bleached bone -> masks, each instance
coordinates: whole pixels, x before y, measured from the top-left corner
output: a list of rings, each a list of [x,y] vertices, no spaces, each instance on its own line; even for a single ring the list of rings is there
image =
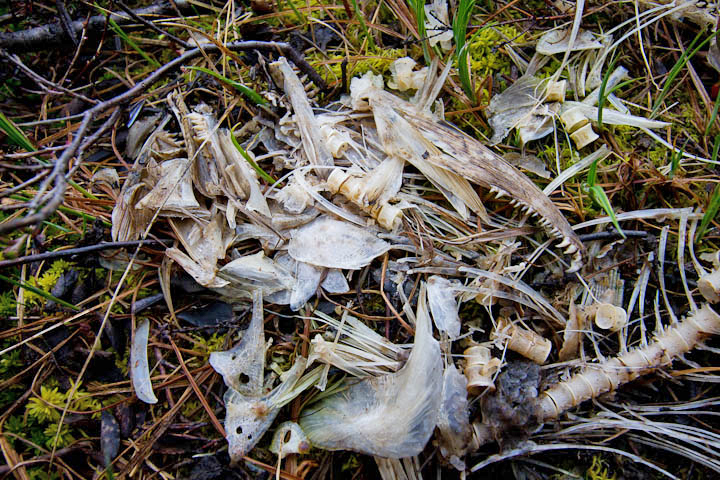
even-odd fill
[[[535,332],[515,325],[510,320],[503,318],[499,318],[497,327],[491,335],[491,338],[505,338],[507,342],[507,348],[539,364],[543,364],[547,359],[552,348],[552,343],[547,339],[541,336]]]
[[[650,344],[630,351],[613,358],[598,365],[588,366],[579,373],[543,392],[539,398],[538,407],[538,414],[541,419],[546,421],[557,417],[563,412],[585,401],[616,389],[620,386],[654,370],[672,363],[675,358],[693,349],[704,339],[711,335],[720,333],[720,316],[707,304],[676,325],[667,329]]]
[[[594,131],[591,124],[588,123],[578,129],[570,135],[570,137],[576,145],[577,149],[581,149],[597,140],[599,137]]]
[[[464,373],[467,380],[467,389],[470,394],[474,395],[478,395],[487,389],[493,390],[495,389],[493,377],[501,365],[501,360],[492,356],[489,348],[477,345],[468,348],[462,353],[465,357],[465,364]]]
[[[720,269],[718,269],[701,277],[698,281],[698,289],[705,299],[711,303],[716,303],[720,302]]]

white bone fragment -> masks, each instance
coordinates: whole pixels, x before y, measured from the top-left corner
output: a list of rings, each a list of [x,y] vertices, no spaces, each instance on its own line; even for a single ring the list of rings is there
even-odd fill
[[[244,333],[240,342],[234,347],[228,351],[212,352],[209,358],[209,362],[214,369],[221,374],[226,385],[234,389],[242,395],[251,396],[260,396],[262,392],[264,367],[265,363],[265,341],[263,321],[264,317],[261,292],[257,289],[253,294],[253,304],[251,321]]]
[[[461,325],[458,313],[458,304],[455,298],[457,294],[457,282],[452,282],[441,276],[434,275],[428,278],[427,289],[428,302],[436,328],[440,331],[446,333],[450,339],[455,339],[460,335]]]
[[[571,139],[575,142],[577,148],[581,149],[597,140],[599,137],[594,131],[589,123],[580,128],[570,135]]]
[[[425,26],[429,44],[432,48],[439,43],[443,51],[448,52],[452,47],[453,31],[447,27],[451,24],[449,18],[447,0],[433,0],[431,4],[424,6],[425,12]]]
[[[390,72],[392,77],[388,84],[389,88],[401,91],[414,90],[419,89],[423,84],[427,75],[427,66],[417,71],[412,71],[416,63],[411,57],[404,57],[396,60],[390,65]]]
[[[322,217],[298,229],[294,234],[288,245],[288,252],[294,259],[314,265],[330,268],[351,269],[359,269],[370,263],[373,259],[387,252],[392,246],[369,231],[350,224],[329,218]]]
[[[329,450],[350,450],[361,453],[389,458],[402,458],[414,456],[422,451],[435,428],[438,412],[442,398],[442,362],[439,343],[433,338],[430,317],[427,311],[425,288],[423,284],[418,301],[415,340],[413,349],[405,366],[396,373],[365,379],[359,382],[355,379],[346,383],[347,388],[308,406],[302,414],[299,423],[314,446]]]
[[[492,356],[489,348],[477,345],[467,348],[463,353],[465,360],[465,364],[464,373],[467,380],[467,392],[473,395],[478,395],[487,389],[491,390],[495,389],[493,378],[501,364],[501,360]]]
[[[562,102],[564,101],[567,88],[567,80],[562,80],[560,81],[549,81],[546,88],[546,96],[545,100],[548,102]]]
[[[503,339],[507,341],[507,348],[514,351],[538,364],[544,364],[547,359],[552,348],[552,343],[547,339],[541,336],[535,332],[515,325],[507,319],[503,318],[499,318],[497,328],[491,333],[491,338]]]
[[[623,328],[627,323],[627,312],[622,308],[609,303],[600,303],[585,308],[585,314],[589,317],[593,319],[598,328],[611,331],[616,332]]]
[[[564,111],[560,115],[561,122],[563,123],[567,132],[571,134],[573,133],[581,127],[589,123],[588,119],[585,115],[580,108],[576,107]]]
[[[153,391],[150,377],[147,351],[147,347],[149,332],[149,319],[141,319],[138,324],[134,333],[132,346],[130,354],[130,370],[133,387],[138,398],[142,401],[149,404],[155,404],[158,400]]]
[[[720,333],[720,316],[706,304],[673,327],[667,329],[651,343],[643,347],[634,349],[606,361],[598,365],[590,365],[566,381],[561,382],[542,393],[538,398],[538,413],[541,421],[556,418],[563,412],[579,404],[584,401],[615,390],[620,386],[665,365],[669,365],[677,357],[693,349],[697,344],[710,335]]]
[[[456,368],[452,361],[446,366],[443,376],[442,402],[439,412],[437,424],[438,434],[438,445],[441,455],[459,471],[465,471],[465,464],[462,458],[467,452],[472,435],[472,429],[469,419],[469,408],[467,396],[467,380]]]
[[[565,29],[561,30],[552,30],[542,35],[537,44],[536,51],[543,55],[552,55],[566,52],[570,46],[569,44],[570,36],[570,29]],[[573,44],[571,51],[576,51],[594,49],[600,49],[603,45],[591,31],[580,31],[577,36]]]

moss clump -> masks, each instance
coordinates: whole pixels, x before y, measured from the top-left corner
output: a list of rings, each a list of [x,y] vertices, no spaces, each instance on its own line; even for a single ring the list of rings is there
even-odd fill
[[[376,74],[383,75],[388,74],[391,63],[399,58],[404,57],[407,53],[402,49],[378,49],[364,56],[351,57],[348,61],[348,65],[347,69],[348,79],[354,76],[358,76],[370,71]],[[342,78],[342,62],[347,58],[340,54],[324,56],[319,54],[315,54],[308,57],[308,62],[322,72],[326,72],[326,78],[329,82],[338,81]]]
[[[61,259],[53,262],[50,268],[39,277],[33,277],[29,279],[28,284],[45,292],[50,293],[62,274],[72,265],[70,263]],[[25,293],[25,302],[26,306],[41,306],[45,300],[42,296],[36,293],[26,290]]]
[[[511,69],[512,63],[509,56],[503,53],[500,48],[503,44],[511,42],[522,42],[524,38],[514,26],[508,25],[486,28],[472,36],[468,44],[468,51],[470,58],[471,69],[476,76],[484,77],[490,74],[501,73],[507,75],[511,74]]]

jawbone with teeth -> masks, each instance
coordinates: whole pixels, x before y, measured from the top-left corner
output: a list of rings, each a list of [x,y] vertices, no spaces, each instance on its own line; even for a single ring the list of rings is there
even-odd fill
[[[385,145],[395,144],[397,154],[411,163],[415,163],[411,157],[418,156],[435,166],[451,172],[488,189],[498,197],[507,196],[512,199],[510,203],[537,217],[540,224],[555,238],[561,240],[557,247],[564,249],[564,254],[573,255],[568,273],[576,272],[583,266],[586,253],[584,246],[564,216],[554,204],[529,178],[481,143],[446,123],[436,121],[426,108],[405,101],[379,88],[372,88],[363,92],[368,105],[373,112],[381,139]]]

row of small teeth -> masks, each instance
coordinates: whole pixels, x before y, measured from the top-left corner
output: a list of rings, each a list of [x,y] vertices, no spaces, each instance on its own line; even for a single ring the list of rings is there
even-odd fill
[[[576,271],[582,264],[582,256],[576,245],[572,244],[569,238],[562,235],[559,229],[552,225],[551,221],[544,217],[540,216],[538,220],[541,225],[550,231],[550,233],[553,237],[562,239],[561,243],[557,245],[559,249],[564,249],[564,254],[573,255],[571,270]],[[509,202],[512,206],[520,206],[521,210],[537,216],[537,213],[526,203],[518,199],[514,199]],[[509,194],[506,191],[492,185],[489,190],[498,198]]]
[[[560,249],[565,248],[564,253],[569,255],[570,254],[574,254],[578,252],[578,247],[574,244],[572,244],[569,238],[565,237],[556,247]]]
[[[508,195],[508,192],[504,190],[499,188],[500,187],[491,186],[490,189],[491,193],[493,193],[496,197],[497,198],[501,198],[506,195]]]

